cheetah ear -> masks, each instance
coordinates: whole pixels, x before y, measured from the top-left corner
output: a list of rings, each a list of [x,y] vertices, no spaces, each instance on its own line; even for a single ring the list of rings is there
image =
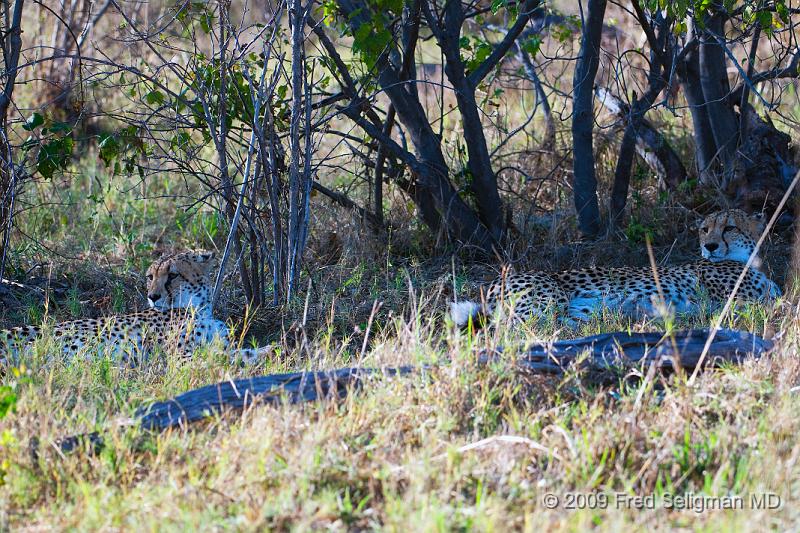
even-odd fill
[[[751,215],[750,216],[752,230],[758,237],[763,232],[766,227],[767,219],[765,213],[761,212],[758,212]]]
[[[194,259],[196,263],[202,270],[205,275],[209,274],[212,270],[216,263],[215,258],[216,254],[211,251],[200,250],[195,252]]]
[[[196,252],[194,257],[196,262],[201,263],[208,263],[212,261],[215,257],[215,252],[211,251],[206,251],[202,250]]]

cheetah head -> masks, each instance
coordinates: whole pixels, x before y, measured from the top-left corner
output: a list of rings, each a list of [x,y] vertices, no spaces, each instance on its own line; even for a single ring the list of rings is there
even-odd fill
[[[187,308],[204,309],[208,308],[211,300],[211,286],[210,273],[214,264],[214,253],[205,251],[189,251],[165,256],[153,263],[147,271],[147,294],[150,307],[160,310],[164,310],[172,308]]]
[[[750,215],[739,209],[728,209],[707,216],[699,226],[699,237],[702,256],[706,259],[715,262],[726,260],[736,261],[746,263],[755,248],[756,242],[765,228],[765,221],[762,213]]]

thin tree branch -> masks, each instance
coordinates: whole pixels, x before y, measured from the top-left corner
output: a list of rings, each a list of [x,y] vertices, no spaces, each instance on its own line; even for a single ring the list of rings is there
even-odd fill
[[[472,72],[467,76],[468,80],[473,87],[476,87],[503,58],[516,41],[518,36],[520,35],[536,10],[540,8],[541,0],[526,0],[522,5],[517,19],[503,39],[494,48],[491,54]]]

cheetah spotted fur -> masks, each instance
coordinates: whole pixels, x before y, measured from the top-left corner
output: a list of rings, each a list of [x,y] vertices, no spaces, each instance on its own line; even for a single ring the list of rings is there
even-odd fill
[[[163,257],[152,264],[147,272],[148,303],[151,309],[141,312],[96,319],[83,319],[59,323],[53,327],[53,337],[63,345],[64,356],[73,356],[90,346],[96,346],[124,360],[138,354],[147,354],[156,346],[174,350],[188,357],[194,349],[219,337],[234,361],[239,358],[246,363],[252,363],[265,354],[268,349],[236,348],[230,329],[224,322],[214,318],[211,309],[211,287],[210,274],[214,264],[212,252],[190,251]],[[0,331],[0,363],[5,363],[3,355],[11,354],[14,359],[41,335],[41,326],[23,326]]]
[[[518,320],[543,316],[550,309],[569,324],[589,319],[604,307],[635,317],[657,315],[665,303],[674,313],[697,314],[704,299],[716,305],[726,300],[755,247],[756,241],[765,226],[762,215],[750,215],[740,210],[730,209],[707,216],[699,226],[702,260],[682,265],[658,267],[658,285],[650,267],[585,268],[554,273],[540,272],[510,274],[495,281],[489,288],[481,302],[471,301],[452,302],[450,314],[455,323],[462,328],[472,319],[492,316],[502,301]],[[737,294],[737,301],[768,301],[780,295],[779,287],[760,271],[751,267]]]

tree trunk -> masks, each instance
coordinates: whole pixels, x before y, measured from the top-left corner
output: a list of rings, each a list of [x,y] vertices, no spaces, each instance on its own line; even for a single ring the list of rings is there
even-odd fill
[[[384,91],[396,111],[398,121],[403,125],[411,140],[417,155],[411,170],[415,178],[413,186],[405,188],[412,196],[426,225],[435,231],[444,230],[451,239],[475,246],[490,254],[498,242],[470,207],[458,194],[449,181],[449,170],[441,148],[441,141],[432,128],[416,91],[414,73],[409,73],[410,79],[404,79],[401,70],[389,62],[386,54],[382,54],[376,64],[378,84]],[[339,6],[351,26],[352,31],[355,35],[363,24],[369,24],[368,11],[359,0],[340,0]],[[360,103],[356,101],[342,111],[356,121],[360,115]],[[392,142],[382,136],[382,131],[371,128],[362,122],[358,122],[375,138],[380,138],[385,142]]]
[[[594,110],[593,105],[593,86],[599,63],[599,54],[603,20],[607,2],[603,0],[588,0],[587,14],[583,24],[581,43],[581,52],[575,67],[573,82],[573,114],[572,123],[573,145],[574,197],[580,231],[586,236],[593,237],[599,234],[602,226],[600,216],[597,192],[597,185],[593,147]]]
[[[285,273],[287,277],[287,301],[292,297],[302,255],[302,238],[304,217],[305,191],[303,184],[303,171],[301,171],[301,140],[300,123],[305,111],[303,99],[304,93],[305,58],[304,51],[304,20],[305,10],[300,0],[290,0],[289,9],[291,23],[292,69],[291,81],[292,89],[292,103],[289,140],[290,148],[289,181],[289,212],[287,258],[288,263]]]
[[[373,209],[376,221],[377,228],[382,227],[384,222],[383,209],[383,189],[384,173],[387,149],[385,145],[381,144],[378,148],[377,152],[375,168],[373,189],[374,195],[373,201],[374,205]],[[390,104],[384,128],[384,134],[390,137],[395,121],[395,109]]]
[[[657,98],[667,86],[669,73],[672,69],[670,31],[672,20],[657,13],[649,20],[638,3],[634,1],[634,7],[647,36],[650,46],[650,62],[647,91],[640,97],[635,97],[631,107],[619,102],[618,106],[622,110],[627,108],[628,113],[620,113],[627,123],[616,168],[610,203],[610,219],[612,224],[617,224],[622,218],[627,201],[634,153],[638,148],[645,160],[655,168],[668,187],[677,187],[686,177],[685,169],[664,138],[645,120],[645,114],[654,104]],[[641,146],[648,146],[643,151]]]
[[[622,220],[627,201],[630,179],[635,151],[637,134],[637,128],[634,122],[636,119],[632,117],[625,129],[615,170],[614,181],[612,187],[609,208],[609,223],[612,228],[616,227]]]
[[[441,46],[446,57],[445,72],[454,89],[458,107],[461,115],[464,139],[468,155],[467,167],[471,175],[471,186],[478,207],[480,218],[495,240],[501,241],[505,231],[502,203],[498,192],[496,176],[493,171],[480,117],[479,108],[475,98],[475,88],[466,77],[464,64],[460,55],[460,36],[464,18],[461,0],[448,0],[446,4]]]
[[[441,149],[441,141],[431,127],[424,110],[419,100],[411,96],[405,86],[414,83],[403,84],[393,69],[387,66],[379,72],[378,81],[395,107],[398,119],[404,126],[416,150],[420,164],[424,172],[414,172],[417,184],[416,193],[413,197],[426,224],[434,230],[444,229],[453,238],[464,243],[473,243],[488,252],[494,247],[495,239],[478,218],[475,213],[460,197],[448,180],[449,170]]]
[[[787,134],[776,129],[769,118],[762,119],[751,105],[746,104],[742,110],[742,122],[747,132],[746,139],[738,151],[732,179],[725,190],[726,194],[733,200],[734,205],[749,212],[774,211],[797,170],[792,163],[792,154],[790,149],[791,137]]]
[[[13,7],[13,13],[9,26],[4,28],[5,32],[2,52],[4,61],[6,79],[2,94],[0,94],[0,126],[2,130],[0,134],[0,232],[0,279],[3,278],[13,220],[13,207],[17,178],[13,158],[13,154],[8,135],[8,111],[12,101],[19,60],[22,46],[21,32],[21,22],[24,0],[15,0]],[[8,15],[10,8],[7,1],[4,4],[6,16]]]
[[[542,114],[545,124],[545,132],[540,149],[555,156],[555,143],[556,129],[552,114],[552,111],[543,86],[536,72],[536,66],[528,53],[517,43],[516,47],[518,57],[522,64],[526,75],[533,85],[537,101],[537,105],[541,105],[542,109]],[[553,164],[555,165],[557,159],[553,156]]]
[[[664,136],[647,119],[642,118],[636,130],[637,136],[635,146],[636,152],[658,176],[663,182],[667,189],[675,189],[687,178],[687,172],[679,156],[671,147]],[[606,89],[599,87],[595,91],[598,100],[612,113],[627,121],[632,113],[629,109],[629,106],[618,97]]]
[[[708,108],[706,104],[700,79],[699,52],[695,49],[687,53],[683,61],[677,64],[677,72],[680,78],[684,93],[692,118],[693,127],[692,131],[695,147],[697,168],[701,183],[709,183],[717,148],[711,125]]]
[[[723,175],[723,185],[727,186],[732,178],[738,135],[738,126],[734,111],[726,102],[730,91],[730,86],[728,80],[726,56],[722,44],[717,40],[723,38],[725,20],[719,16],[707,17],[705,29],[699,30],[700,35],[699,56],[699,76],[703,94],[703,101],[707,110],[712,133],[722,167]]]

